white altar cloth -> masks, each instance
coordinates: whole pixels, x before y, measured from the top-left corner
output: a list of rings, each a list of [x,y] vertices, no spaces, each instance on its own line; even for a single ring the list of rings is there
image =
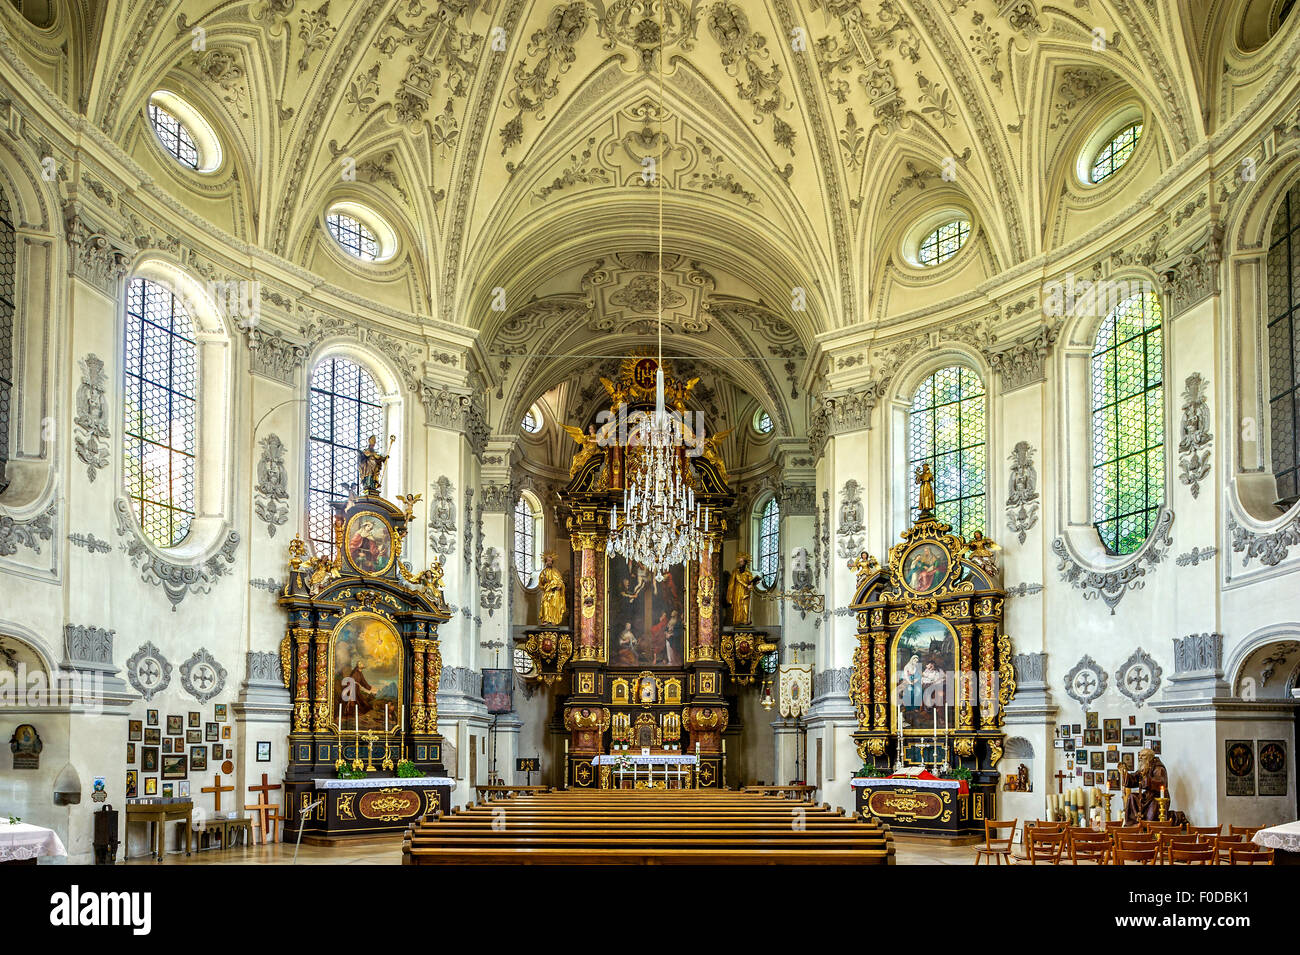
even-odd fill
[[[599,766],[606,765],[614,765],[624,760],[632,763],[637,766],[694,765],[698,762],[696,755],[680,754],[659,754],[643,755],[630,753],[607,754],[599,755],[592,760],[593,765]]]
[[[892,785],[904,785],[924,789],[960,789],[963,780],[951,779],[935,779],[931,780],[905,777],[890,777],[878,778],[854,777],[850,780],[850,788],[859,788],[877,784],[886,783]]]
[[[0,821],[0,862],[22,861],[45,856],[65,856],[67,851],[56,833],[49,829],[24,823],[10,824],[6,821]]]
[[[1261,847],[1290,852],[1300,852],[1300,821],[1259,830],[1253,838],[1254,842]]]
[[[370,789],[394,787],[429,786],[436,786],[454,789],[455,783],[451,777],[429,776],[419,777],[367,777],[358,779],[318,778],[313,780],[313,785],[317,790],[336,789]]]

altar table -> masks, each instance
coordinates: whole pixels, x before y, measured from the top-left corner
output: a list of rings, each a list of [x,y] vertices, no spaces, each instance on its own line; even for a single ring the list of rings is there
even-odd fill
[[[1300,864],[1300,820],[1277,826],[1259,830],[1254,836],[1252,841],[1262,848],[1270,848],[1274,850],[1276,864]]]
[[[870,778],[856,777],[849,781],[854,790],[857,815],[865,820],[874,817],[897,831],[952,836],[983,834],[984,819],[995,819],[996,773],[991,781],[972,779],[972,784],[956,779],[921,779],[905,777]]]
[[[56,833],[49,829],[29,824],[20,823],[10,824],[6,821],[0,821],[0,864],[36,864],[39,856],[66,856],[66,849]]]
[[[127,803],[125,819],[128,833],[131,822],[139,822],[154,826],[150,834],[151,854],[157,861],[161,861],[164,851],[165,822],[185,818],[184,828],[186,844],[186,856],[190,855],[192,846],[193,804],[191,800],[177,802]]]
[[[399,833],[424,816],[449,811],[454,780],[444,776],[398,777],[394,776],[368,776],[360,779],[318,778],[310,780],[311,789],[300,789],[290,793],[285,838],[296,837],[300,824],[305,835],[303,841],[312,844],[326,844],[340,837],[374,835],[388,832]],[[305,821],[300,817],[304,808],[318,800],[325,800],[309,813]]]
[[[693,788],[697,757],[691,754],[663,753],[646,755],[627,753],[598,755],[592,759],[592,765],[598,768],[600,788]],[[632,763],[631,770],[615,768],[618,763]]]

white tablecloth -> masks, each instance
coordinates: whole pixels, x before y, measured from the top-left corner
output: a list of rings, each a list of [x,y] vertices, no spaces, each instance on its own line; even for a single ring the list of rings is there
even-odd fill
[[[4,821],[0,821],[0,862],[28,860],[42,856],[61,856],[66,855],[65,847],[55,832],[49,829],[22,823],[11,825]]]
[[[593,765],[613,765],[623,760],[630,762],[637,766],[694,765],[697,761],[697,757],[693,755],[677,754],[654,754],[646,756],[630,753],[624,753],[599,755],[592,760]]]
[[[1300,852],[1300,821],[1290,823],[1257,831],[1253,838],[1254,842],[1262,847],[1291,852]]]
[[[892,777],[876,778],[854,777],[850,779],[850,788],[858,788],[881,784],[904,785],[922,789],[959,789],[962,784],[962,780],[937,779],[931,780],[907,777]]]

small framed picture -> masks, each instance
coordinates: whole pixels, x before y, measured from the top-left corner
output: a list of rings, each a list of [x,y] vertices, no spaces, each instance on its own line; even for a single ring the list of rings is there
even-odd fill
[[[1099,729],[1099,714],[1095,711],[1089,711],[1086,715],[1086,729]]]
[[[159,747],[145,746],[141,750],[142,759],[141,768],[145,773],[158,772],[159,766]]]
[[[1096,727],[1085,729],[1084,736],[1084,746],[1099,746],[1103,745],[1103,739],[1102,730]]]
[[[146,777],[144,781],[145,785],[144,792],[144,796],[153,796],[157,795],[158,777]]]
[[[174,752],[173,737],[165,737],[162,739],[161,752],[165,754]]]
[[[184,755],[173,754],[163,759],[162,766],[162,775],[164,779],[181,779],[186,777],[187,773],[187,761]]]
[[[1128,717],[1128,724],[1130,727],[1136,725],[1136,715],[1130,714]]]
[[[148,709],[147,711],[146,720],[148,726],[159,726],[159,711],[156,709]]]
[[[220,722],[225,722],[227,719],[227,704],[214,704],[214,719]]]
[[[1104,742],[1108,744],[1119,744],[1121,736],[1121,721],[1118,719],[1107,719],[1103,721],[1104,735]]]
[[[1159,755],[1161,752],[1161,739],[1154,739],[1150,741],[1150,747],[1155,754]]]
[[[1075,736],[1074,737],[1074,746],[1077,748],[1081,748],[1085,745],[1083,736],[1080,734]]]
[[[258,741],[256,747],[256,762],[269,762],[271,759],[271,745],[270,741]]]
[[[212,756],[213,760],[222,760],[223,748],[220,743],[214,743],[211,748]]]
[[[1107,785],[1110,790],[1118,790],[1121,788],[1120,781],[1120,774],[1118,770],[1106,770],[1106,777]]]
[[[138,791],[138,771],[134,769],[127,771],[125,793],[126,798],[137,798],[139,794]]]
[[[127,763],[131,765],[135,764],[137,758],[136,753],[136,743],[127,743],[126,758]]]
[[[1089,758],[1089,766],[1093,771],[1104,770],[1104,753],[1098,750],[1090,751]]]
[[[1054,739],[1054,748],[1064,749],[1065,745],[1065,741],[1062,737],[1058,737]]]
[[[164,782],[162,786],[162,791],[161,795],[165,798],[172,798],[174,793],[174,783],[170,782]]]
[[[1126,770],[1132,772],[1135,768],[1135,754],[1131,751],[1121,753],[1121,761]]]
[[[224,758],[227,760],[231,760],[233,757],[233,750],[227,747],[224,752]]]
[[[1082,730],[1081,724],[1072,724],[1070,729],[1071,735],[1077,735],[1081,734]]]
[[[155,727],[151,727],[144,730],[144,742],[148,745],[159,746],[161,739],[161,732],[159,728]]]
[[[1083,777],[1085,770],[1080,766],[1075,766],[1075,773],[1076,777]]]
[[[173,736],[179,735],[184,731],[183,716],[176,714],[169,714],[167,717],[167,734]]]
[[[197,729],[190,729],[186,731],[186,742],[189,744],[194,744],[203,742],[202,731]]]
[[[1062,723],[1059,727],[1059,731],[1056,735],[1062,736],[1066,736],[1070,735],[1070,724],[1066,723]]]
[[[141,741],[143,733],[143,723],[139,720],[130,720],[128,723],[128,741]]]
[[[197,772],[207,770],[208,752],[205,745],[200,744],[190,747],[190,768]]]
[[[1085,765],[1088,760],[1088,751],[1083,749],[1075,749],[1074,759],[1078,765]]]
[[[1119,751],[1112,749],[1106,751],[1105,756],[1105,762],[1109,765],[1117,765],[1120,761],[1120,756]]]
[[[1158,735],[1157,730],[1157,723],[1153,722],[1148,722],[1144,724],[1144,731],[1143,735],[1147,737],[1155,737]]]
[[[1096,773],[1091,771],[1084,772],[1084,785],[1087,787],[1091,787],[1095,786],[1096,778]]]
[[[1127,727],[1123,729],[1122,740],[1122,745],[1126,747],[1140,747],[1142,744],[1142,737],[1141,728],[1137,727]]]
[[[179,797],[190,797],[190,782],[186,779],[184,780],[180,780],[175,783],[176,789],[176,795]]]
[[[191,711],[188,714],[187,728],[194,728],[196,729],[201,727],[201,715],[199,712]]]
[[[220,739],[220,728],[218,723],[214,722],[207,722],[205,725],[205,739],[210,742]]]
[[[224,741],[232,738],[232,727],[229,725],[225,725],[221,727],[221,737]]]

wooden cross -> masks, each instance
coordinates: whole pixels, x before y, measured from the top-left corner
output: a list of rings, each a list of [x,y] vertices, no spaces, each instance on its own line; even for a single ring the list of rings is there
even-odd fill
[[[269,824],[274,824],[276,837],[274,841],[278,841],[278,829],[279,813],[271,810],[278,810],[278,806],[269,802],[269,792],[282,789],[281,784],[269,784],[268,774],[263,773],[261,785],[251,785],[247,787],[250,792],[260,793],[260,798],[257,803],[244,805],[244,810],[257,812],[258,824],[263,844],[267,844]]]
[[[261,793],[261,801],[266,801],[270,792],[274,790],[279,790],[282,788],[281,784],[269,784],[268,774],[263,773],[261,777],[261,785],[249,785],[247,791]]]
[[[214,774],[214,787],[205,787],[201,788],[200,792],[214,794],[214,812],[221,812],[221,794],[224,792],[234,792],[234,786],[221,786],[221,774]]]
[[[1058,785],[1058,794],[1063,793],[1063,780],[1070,778],[1070,775],[1062,771],[1058,771],[1055,775]]]

